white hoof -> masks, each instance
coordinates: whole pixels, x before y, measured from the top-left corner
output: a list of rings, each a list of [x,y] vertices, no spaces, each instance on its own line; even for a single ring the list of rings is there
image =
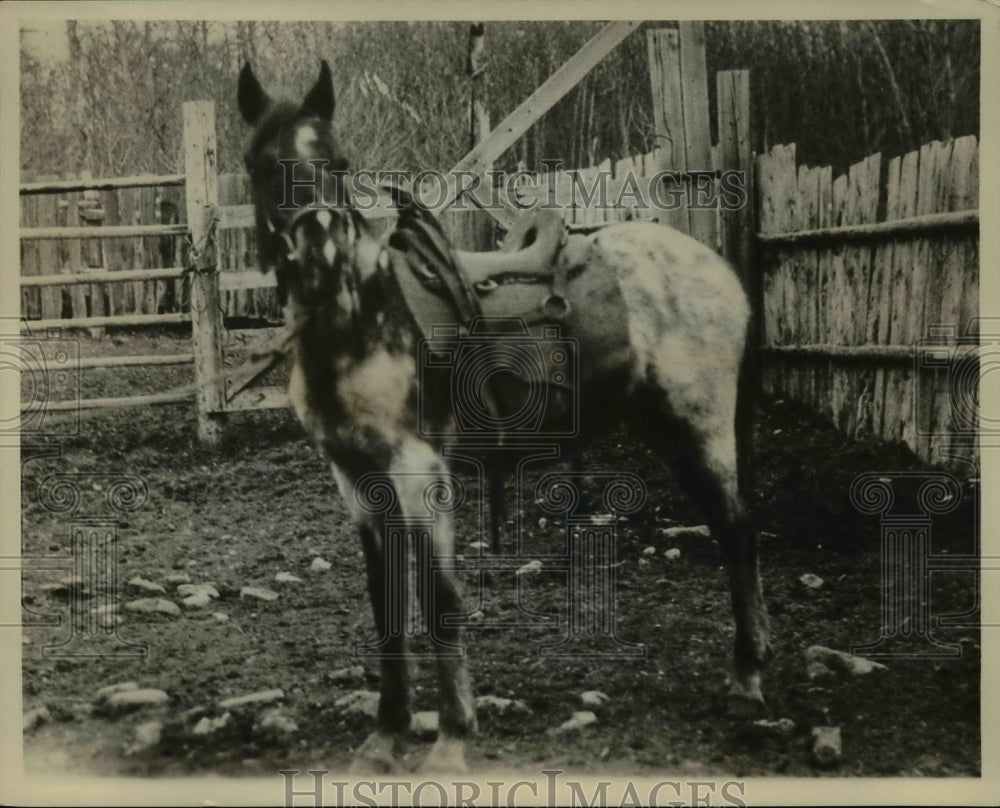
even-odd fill
[[[468,772],[468,767],[465,760],[464,741],[459,739],[440,736],[417,771],[421,774],[464,774]]]
[[[402,752],[402,741],[397,737],[376,731],[371,733],[356,753],[348,772],[349,776],[356,776],[376,774],[400,774],[403,769],[395,757]]]

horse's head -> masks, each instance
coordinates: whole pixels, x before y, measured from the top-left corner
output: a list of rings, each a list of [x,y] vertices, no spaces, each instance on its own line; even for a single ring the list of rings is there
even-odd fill
[[[265,91],[248,63],[240,73],[238,87],[238,105],[243,118],[255,129],[244,158],[251,181],[260,251],[261,270],[278,269],[290,243],[290,226],[297,215],[305,209],[339,207],[345,204],[343,174],[348,163],[340,154],[331,130],[335,101],[331,72],[327,61],[322,61],[319,78],[300,103],[274,99]]]
[[[289,303],[299,315],[309,315],[321,312],[325,322],[335,328],[349,326],[358,322],[375,301],[365,301],[366,283],[386,259],[381,245],[370,235],[360,214],[351,208],[302,209],[289,223],[289,253],[284,259],[284,283]]]

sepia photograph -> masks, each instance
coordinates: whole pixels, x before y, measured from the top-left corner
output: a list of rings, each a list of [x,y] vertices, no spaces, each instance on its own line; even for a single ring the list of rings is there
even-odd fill
[[[995,804],[996,577],[1000,567],[989,489],[1000,348],[1000,299],[980,256],[997,257],[980,170],[997,169],[991,80],[1000,10],[987,4],[524,4],[234,5],[18,3],[2,7],[2,117],[2,512],[2,804],[516,805]]]

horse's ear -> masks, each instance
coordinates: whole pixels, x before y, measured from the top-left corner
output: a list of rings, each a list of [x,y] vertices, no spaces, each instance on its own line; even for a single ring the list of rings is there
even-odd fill
[[[249,62],[246,62],[239,75],[238,86],[238,106],[245,121],[251,125],[255,125],[261,118],[271,103],[271,99],[257,79]]]
[[[331,70],[326,60],[322,60],[319,77],[317,81],[305,97],[301,107],[302,111],[326,121],[332,120],[335,106],[335,100]]]

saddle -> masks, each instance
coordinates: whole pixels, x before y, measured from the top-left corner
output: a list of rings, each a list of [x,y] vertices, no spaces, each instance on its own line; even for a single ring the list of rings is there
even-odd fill
[[[617,279],[587,236],[569,235],[558,212],[545,209],[525,213],[511,226],[498,252],[470,252],[453,249],[435,218],[402,189],[390,189],[399,208],[399,219],[388,240],[393,271],[414,321],[427,339],[442,326],[458,327],[459,333],[467,334],[474,319],[520,320],[533,335],[551,334],[555,328],[561,336],[594,337],[595,345],[606,345],[615,331],[621,343],[626,316]]]

